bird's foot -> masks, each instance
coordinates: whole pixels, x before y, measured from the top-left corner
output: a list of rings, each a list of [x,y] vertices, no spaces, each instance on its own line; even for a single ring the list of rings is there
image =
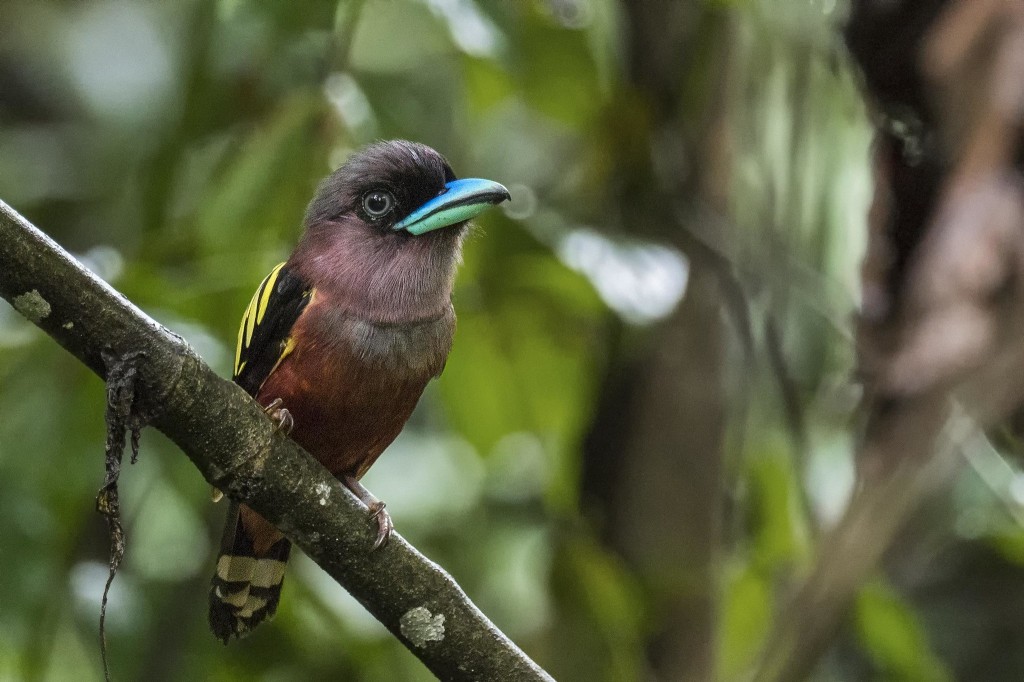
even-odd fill
[[[394,525],[389,513],[385,509],[386,503],[379,500],[368,506],[371,519],[376,519],[378,526],[378,533],[371,551],[375,551],[387,544],[394,529]]]
[[[369,491],[353,476],[343,476],[342,483],[357,496],[367,507],[369,511],[369,518],[377,522],[378,530],[376,539],[370,551],[376,551],[387,544],[394,529],[394,525],[390,515],[386,510],[386,503],[378,499]]]
[[[275,431],[284,431],[286,435],[289,435],[294,427],[294,420],[288,409],[284,407],[282,398],[275,398],[272,402],[263,408],[265,413],[276,423]]]

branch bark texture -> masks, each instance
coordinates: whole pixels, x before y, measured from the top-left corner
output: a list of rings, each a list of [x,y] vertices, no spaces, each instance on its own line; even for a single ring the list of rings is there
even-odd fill
[[[0,295],[106,381],[105,358],[137,355],[138,376],[134,412],[174,440],[211,484],[263,514],[357,599],[439,678],[447,680],[548,680],[553,679],[489,621],[448,574],[396,534],[384,549],[370,554],[374,536],[362,504],[305,451],[274,428],[258,406],[240,387],[216,375],[181,338],[158,324],[0,200]]]

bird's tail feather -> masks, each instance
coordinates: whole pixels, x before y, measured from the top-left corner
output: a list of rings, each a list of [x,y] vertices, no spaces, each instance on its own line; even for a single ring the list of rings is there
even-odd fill
[[[272,617],[278,605],[286,565],[292,544],[264,520],[249,509],[232,502],[230,507],[214,576],[211,583],[209,622],[214,635],[226,644],[231,637],[243,637],[263,621]],[[268,529],[274,534],[268,538]]]

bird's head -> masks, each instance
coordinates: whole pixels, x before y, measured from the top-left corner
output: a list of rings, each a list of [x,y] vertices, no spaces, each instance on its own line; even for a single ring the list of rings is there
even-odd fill
[[[357,152],[321,183],[305,214],[306,233],[292,258],[293,265],[317,287],[330,287],[360,313],[379,319],[402,319],[432,314],[439,304],[448,305],[454,273],[460,257],[462,240],[468,221],[491,206],[511,198],[505,187],[493,181],[478,179],[457,179],[449,164],[438,152],[422,144],[399,140],[374,143]]]

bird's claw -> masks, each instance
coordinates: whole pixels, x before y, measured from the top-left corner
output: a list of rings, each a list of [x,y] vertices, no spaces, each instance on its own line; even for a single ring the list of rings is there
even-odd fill
[[[375,551],[381,548],[387,544],[394,529],[394,525],[389,513],[386,510],[386,504],[382,501],[376,501],[368,507],[370,514],[370,519],[376,519],[378,526],[378,533],[371,551]]]
[[[283,400],[280,398],[275,398],[272,402],[263,408],[265,413],[276,423],[275,432],[282,431],[289,436],[294,426],[294,420],[291,414],[287,408],[283,407]]]
[[[358,480],[354,475],[345,475],[341,477],[342,483],[355,494],[358,499],[366,506],[369,513],[369,520],[377,520],[378,532],[375,541],[370,552],[378,550],[387,544],[394,529],[394,525],[390,515],[386,510],[386,504],[372,495]]]

